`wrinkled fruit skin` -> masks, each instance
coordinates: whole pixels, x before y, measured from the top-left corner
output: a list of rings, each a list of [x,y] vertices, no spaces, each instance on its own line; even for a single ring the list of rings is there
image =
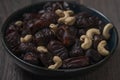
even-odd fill
[[[69,6],[70,5],[66,2],[61,1],[59,2],[55,2],[53,3],[49,2],[43,6],[44,10],[49,11],[54,11],[58,9],[63,9],[61,10],[66,9],[64,10],[70,9]]]
[[[75,33],[70,30],[69,29],[68,27],[70,26],[63,25],[62,26],[61,25],[57,31],[57,36],[60,41],[63,42],[64,45],[68,47],[69,46],[73,44],[74,44],[75,40]]]
[[[40,27],[38,28],[42,27],[40,28],[44,27],[48,27],[51,23],[56,23],[58,18],[58,16],[53,12],[47,12],[43,14],[42,15],[39,20],[35,21],[34,27],[35,26],[36,27]]]
[[[89,57],[90,63],[93,64],[99,61],[103,58],[96,50],[92,49],[88,49],[86,52],[86,56]]]
[[[25,24],[27,27],[31,32],[32,33],[34,34],[35,33],[41,29],[46,27],[50,27],[48,26],[52,23],[56,23],[58,18],[58,14],[57,16],[54,12],[45,12],[41,14],[35,14],[37,15],[33,14],[35,15],[30,14],[32,15],[26,14],[28,16],[25,16],[25,23],[27,24]],[[34,16],[36,17],[33,17]]]
[[[77,38],[81,38],[79,37],[86,34],[86,30],[84,29],[78,29],[77,36]]]
[[[104,37],[101,35],[94,35],[93,40],[93,48],[96,49],[97,49],[97,45],[98,45],[100,41],[104,40]]]
[[[31,51],[31,52],[35,52],[36,50],[36,48],[34,44],[32,43],[20,43],[19,48],[20,52],[24,52],[23,53]]]
[[[81,43],[80,42],[78,38],[75,42],[75,43],[72,48],[72,49],[69,54],[70,54],[70,58],[71,57],[84,56],[84,53],[81,47],[80,48]]]
[[[27,52],[24,56],[23,60],[24,60],[32,64],[34,64],[38,65],[39,63],[39,62],[36,55],[35,54],[31,52]]]
[[[89,64],[89,58],[85,56],[81,56],[77,57],[69,58],[63,61],[63,64],[62,68],[78,68],[86,66]]]
[[[12,32],[8,34],[7,34],[6,38],[5,36],[8,46],[9,45],[14,52],[18,52],[18,47],[20,43],[20,39],[19,41],[20,35],[16,32]]]
[[[50,52],[55,56],[57,56],[55,55],[62,57],[60,58],[64,59],[68,58],[68,51],[67,50],[61,42],[57,41],[51,41],[48,45],[47,47]]]
[[[55,36],[54,32],[47,28],[41,30],[35,34],[35,40],[36,44],[41,45],[47,45],[49,41],[53,40],[54,38],[55,40]]]
[[[87,12],[82,12],[80,13],[76,16],[77,20],[76,21],[76,25],[80,28],[89,29],[87,28],[93,27],[100,28],[98,27],[97,27],[99,23],[100,19],[98,17],[94,16]]]
[[[54,56],[50,53],[46,53],[40,52],[38,54],[38,58],[42,63],[45,67],[47,67],[53,63],[52,59],[53,57]]]

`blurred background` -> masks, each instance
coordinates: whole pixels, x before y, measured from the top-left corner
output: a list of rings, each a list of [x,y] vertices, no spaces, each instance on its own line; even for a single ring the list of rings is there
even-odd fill
[[[120,52],[119,48],[120,46],[118,43],[118,48],[116,50],[115,54],[110,58],[108,62],[101,67],[94,71],[90,74],[88,74],[69,79],[63,79],[66,80],[120,80]],[[37,77],[21,69],[14,64],[5,53],[2,46],[1,41],[0,42],[0,80],[41,80],[44,78],[38,77]],[[73,1],[77,1],[77,2],[87,6],[90,7],[94,8],[101,12],[111,20],[114,24],[117,29],[118,32],[120,32],[120,0],[71,0]],[[15,11],[26,6],[37,3],[41,2],[43,0],[0,0],[0,29],[3,23],[10,14]],[[46,80],[52,80],[50,79],[43,79]],[[1,37],[1,33],[0,31],[0,35]],[[120,38],[120,35],[119,36]]]

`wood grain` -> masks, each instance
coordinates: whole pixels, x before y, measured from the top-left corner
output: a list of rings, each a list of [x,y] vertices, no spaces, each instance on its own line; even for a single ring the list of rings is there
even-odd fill
[[[91,73],[92,74],[87,74],[83,76],[81,76],[71,79],[64,79],[67,80],[120,80],[120,63],[120,56],[119,51],[120,44],[118,44],[118,48],[116,50],[115,54],[110,58],[108,62],[96,70]],[[0,43],[0,80],[42,80],[42,78],[29,73],[23,70],[14,64],[13,62],[5,52],[4,51],[1,42]],[[79,0],[78,2],[90,7],[92,7],[98,10],[108,17],[110,18],[110,19],[114,24],[117,29],[118,32],[120,32],[120,0]],[[28,5],[37,3],[41,1],[42,0],[0,0],[0,28],[5,20],[12,12],[16,11],[16,10]],[[43,79],[46,80],[51,80],[49,79]],[[1,31],[0,33],[0,38],[1,36]],[[120,38],[120,35],[119,36]]]

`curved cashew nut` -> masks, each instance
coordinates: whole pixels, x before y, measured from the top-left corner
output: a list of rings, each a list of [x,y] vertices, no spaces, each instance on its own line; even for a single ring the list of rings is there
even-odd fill
[[[102,36],[103,35],[106,39],[109,39],[110,35],[109,32],[113,27],[114,26],[110,23],[106,24],[103,30]]]
[[[32,40],[32,35],[28,35],[30,34],[26,35],[25,37],[21,37],[20,40],[22,42],[28,42]]]
[[[96,34],[100,34],[100,30],[95,28],[93,28],[89,29],[86,33],[86,35],[92,39],[93,39],[93,35]]]
[[[54,55],[53,60],[55,64],[53,65],[51,65],[47,68],[52,69],[58,69],[62,64],[62,60],[59,56],[55,56]]]
[[[59,9],[54,12],[62,18],[60,18],[58,19],[58,23],[62,22],[69,25],[75,24],[74,23],[76,19],[73,15],[73,17],[70,16],[74,14],[75,13],[71,10],[63,11]]]
[[[92,43],[92,42],[91,38],[87,37],[89,36],[83,35],[80,37],[80,41],[85,41],[81,44],[81,48],[85,49],[85,50],[91,47]]]
[[[63,10],[57,9],[55,12],[58,16],[63,17],[64,15]]]
[[[47,48],[46,48],[43,46],[38,46],[37,49],[37,51],[42,52],[48,53],[46,52],[48,52]]]
[[[58,25],[56,24],[50,24],[49,28],[50,27],[54,32],[56,32]]]
[[[74,23],[76,19],[75,17],[67,17],[64,22],[65,24],[69,24],[70,25],[74,24]]]
[[[104,40],[103,40],[98,44],[97,49],[98,51],[101,55],[105,56],[109,55],[110,52],[109,51],[105,49],[105,47],[107,44],[108,43]]]
[[[21,21],[16,21],[15,24],[17,26],[22,26],[23,24],[23,22]]]

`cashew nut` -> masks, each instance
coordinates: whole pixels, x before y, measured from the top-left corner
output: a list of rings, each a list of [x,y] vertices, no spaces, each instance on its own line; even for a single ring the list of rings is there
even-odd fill
[[[59,9],[55,11],[58,16],[60,16],[59,20],[58,18],[58,23],[62,23],[61,22],[69,25],[73,25],[76,19],[74,16],[71,16],[75,13],[74,12],[70,10],[64,11],[63,11]]]
[[[93,39],[93,35],[98,34],[100,34],[100,30],[95,28],[93,28],[89,29],[86,33],[86,35],[92,39]]]
[[[32,40],[32,35],[28,35],[30,34],[26,35],[25,37],[21,37],[20,40],[22,42],[28,42]]]
[[[54,32],[56,32],[58,25],[54,24],[50,24],[49,28],[50,27]]]
[[[113,27],[114,26],[110,23],[106,24],[103,30],[102,36],[103,35],[106,39],[109,39],[110,35],[109,32]]]
[[[64,15],[62,10],[58,9],[54,12],[58,15],[58,16],[63,17]]]
[[[80,37],[80,41],[85,41],[81,44],[81,48],[85,49],[85,50],[91,47],[92,43],[91,37],[90,39],[87,35],[83,35]]]
[[[16,21],[15,24],[17,26],[22,26],[23,24],[23,22],[21,21]]]
[[[49,66],[48,68],[51,69],[58,69],[62,64],[62,60],[59,56],[55,56],[54,55],[53,60],[55,64]]]
[[[38,46],[37,49],[37,51],[42,52],[46,52],[44,53],[48,52],[47,48],[46,48],[43,46]]]
[[[66,24],[73,25],[76,19],[75,17],[67,17],[64,22]]]
[[[108,43],[104,40],[103,40],[98,44],[97,49],[98,51],[101,55],[105,56],[109,55],[110,52],[109,51],[105,49],[105,47],[107,44]]]

